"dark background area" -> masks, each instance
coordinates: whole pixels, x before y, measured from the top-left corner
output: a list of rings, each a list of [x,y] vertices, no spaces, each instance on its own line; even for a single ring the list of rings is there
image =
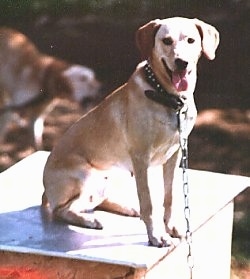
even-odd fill
[[[200,60],[198,70],[199,76],[195,93],[196,102],[199,114],[195,128],[190,136],[189,145],[190,168],[200,169],[225,173],[250,176],[250,61],[249,57],[250,41],[250,0],[205,1],[195,0],[157,0],[153,1],[129,0],[63,0],[59,1],[51,0],[8,0],[1,0],[0,5],[0,26],[12,27],[27,35],[34,43],[40,51],[71,62],[86,65],[94,69],[103,84],[103,95],[107,94],[127,80],[140,60],[140,56],[134,42],[134,34],[137,28],[152,19],[176,16],[196,17],[215,26],[220,33],[221,40],[215,61],[207,61],[204,57]],[[236,259],[234,266],[235,270],[241,269],[241,278],[250,278],[250,247],[250,204],[249,192],[245,191],[236,201],[236,212],[244,212],[244,218],[238,218],[234,228],[233,252]],[[89,108],[84,105],[80,107],[73,103],[62,101],[49,116],[46,122],[44,137],[45,149],[50,150],[67,127]],[[26,137],[26,127],[12,127],[9,132],[7,140],[0,150],[0,172],[34,151]]]

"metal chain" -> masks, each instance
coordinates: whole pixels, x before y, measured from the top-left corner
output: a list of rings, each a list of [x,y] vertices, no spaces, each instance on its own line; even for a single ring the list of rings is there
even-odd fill
[[[184,215],[186,222],[186,242],[188,246],[188,250],[187,261],[190,271],[190,279],[192,279],[192,270],[194,265],[193,261],[192,248],[192,234],[190,226],[190,213],[189,196],[188,173],[188,142],[187,119],[187,112],[188,108],[186,104],[185,104],[182,109],[178,112],[178,122],[180,142],[181,152],[181,157],[182,179],[183,184],[184,204]]]

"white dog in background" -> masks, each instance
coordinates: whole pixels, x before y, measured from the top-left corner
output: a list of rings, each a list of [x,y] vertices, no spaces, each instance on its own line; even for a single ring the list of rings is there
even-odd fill
[[[32,136],[35,149],[42,149],[42,141],[43,125],[45,117],[54,107],[58,98],[65,98],[80,102],[86,100],[92,100],[98,99],[100,84],[97,80],[94,71],[86,67],[79,65],[73,65],[66,62],[47,55],[41,54],[28,38],[22,34],[14,30],[3,27],[0,31],[0,142],[4,140],[8,124],[13,120],[13,113],[23,114],[27,115],[29,120],[30,134]]]

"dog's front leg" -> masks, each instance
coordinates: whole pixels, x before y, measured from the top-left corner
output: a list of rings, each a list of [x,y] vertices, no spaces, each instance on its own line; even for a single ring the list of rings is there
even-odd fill
[[[183,189],[182,185],[174,182],[175,178],[180,174],[179,170],[179,166],[181,155],[180,150],[177,150],[167,162],[163,166],[163,175],[164,179],[165,195],[164,204],[165,210],[164,219],[166,227],[166,231],[173,237],[181,237],[185,232],[184,206]]]
[[[149,185],[148,180],[148,165],[143,162],[143,160],[138,160],[133,160],[134,166],[134,173],[136,181],[138,195],[140,206],[140,215],[146,226],[148,236],[150,245],[158,247],[162,247],[167,246],[171,244],[171,238],[166,232],[164,221],[164,208],[163,204],[164,202],[164,198],[163,191],[159,191],[159,187],[163,187],[163,185]]]

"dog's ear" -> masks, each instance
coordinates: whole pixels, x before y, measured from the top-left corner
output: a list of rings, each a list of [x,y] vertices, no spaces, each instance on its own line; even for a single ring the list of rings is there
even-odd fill
[[[155,19],[157,20],[153,20],[139,28],[136,33],[136,44],[141,53],[141,58],[144,60],[148,58],[149,57],[154,46],[155,36],[157,32],[161,25],[159,19]]]
[[[209,60],[213,60],[215,57],[215,53],[217,48],[219,44],[219,32],[213,26],[206,23],[200,20],[196,19],[194,19],[195,24],[197,27],[201,36],[202,40],[202,50],[204,54]]]

